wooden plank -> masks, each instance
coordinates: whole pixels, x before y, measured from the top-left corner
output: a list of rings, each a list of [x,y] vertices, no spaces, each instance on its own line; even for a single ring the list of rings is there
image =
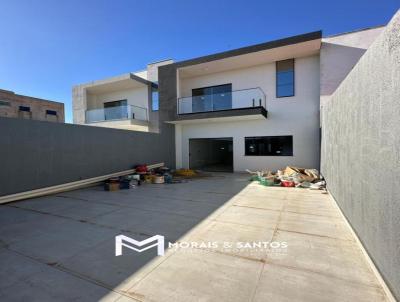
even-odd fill
[[[96,177],[86,179],[67,183],[44,188],[37,189],[3,196],[0,197],[0,204],[2,204],[14,201],[31,198],[47,195],[58,193],[81,188],[89,186],[93,184],[101,182],[113,177],[117,177],[131,174],[135,173],[135,169],[131,169],[123,171]],[[164,163],[157,163],[159,164],[147,165],[148,169],[152,169],[157,168],[164,166]]]

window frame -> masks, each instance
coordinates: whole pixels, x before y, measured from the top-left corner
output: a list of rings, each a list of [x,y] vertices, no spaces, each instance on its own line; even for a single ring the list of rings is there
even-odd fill
[[[104,109],[109,108],[117,107],[128,106],[128,104],[127,99],[120,99],[122,100],[108,101],[103,102],[103,107]],[[115,104],[117,103],[121,104],[117,106],[106,106],[106,104],[108,105]]]
[[[0,108],[3,107],[11,107],[11,102],[7,100],[0,100]]]
[[[152,86],[151,91],[151,111],[154,112],[158,112],[160,107],[160,105],[159,92],[157,88],[153,88]],[[157,96],[157,109],[154,109],[154,100],[153,96],[156,92]]]
[[[58,116],[58,112],[56,110],[46,109],[46,115],[57,116]]]
[[[254,136],[244,137],[244,156],[265,156],[272,157],[270,156],[287,157],[292,157],[294,156],[293,139],[293,135],[277,135],[273,136]],[[290,138],[291,142],[291,150],[290,154],[248,154],[247,149],[247,140],[261,139],[272,138],[280,138],[282,137],[286,137]]]
[[[29,106],[24,106],[20,105],[19,107],[19,111],[22,112],[31,112],[31,107]]]
[[[295,88],[296,79],[295,74],[295,66],[296,62],[295,58],[293,58],[291,59],[289,59],[277,61],[275,63],[275,67],[276,71],[275,74],[275,78],[276,86],[275,84],[276,92],[276,98],[281,98],[294,97],[296,93]],[[293,93],[290,95],[279,96],[278,93],[278,87],[280,86],[284,86],[278,84],[278,66],[279,62],[289,61],[290,60],[293,62],[293,74],[292,78],[293,84]]]
[[[194,97],[211,96],[215,94],[216,93],[211,93],[205,94],[207,93],[202,94],[198,94],[198,92],[202,90],[211,89],[212,92],[214,88],[220,88],[225,86],[230,88],[227,92],[222,92],[225,93],[230,93],[230,100],[229,98],[230,104],[230,108],[224,109],[216,109],[212,108],[212,110],[208,110],[192,112],[194,113],[213,112],[227,110],[232,110],[233,97],[232,96],[233,88],[233,84],[231,83],[227,83],[223,84],[213,85],[209,86],[192,88],[192,101]],[[193,109],[193,102],[192,104],[192,111]]]

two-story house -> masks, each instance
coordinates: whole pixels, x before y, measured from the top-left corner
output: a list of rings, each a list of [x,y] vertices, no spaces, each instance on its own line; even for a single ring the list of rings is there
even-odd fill
[[[158,130],[158,67],[172,62],[172,60],[166,60],[148,64],[145,70],[125,74],[114,77],[77,85],[73,87],[73,122],[76,124],[82,124],[94,126],[108,127],[128,130],[157,132]]]
[[[247,169],[278,169],[290,165],[313,168],[319,168],[320,144],[320,107],[338,86],[383,28],[379,27],[323,38],[321,31],[313,32],[179,62],[165,61],[149,65],[146,73],[132,73],[124,77],[79,85],[74,88],[74,122],[82,124],[113,126],[129,125],[124,129],[141,130],[139,126],[148,128],[144,130],[170,135],[175,144],[176,168],[190,168],[211,171],[243,171]],[[146,113],[140,113],[130,105],[147,109]],[[134,89],[143,89],[140,97],[133,94]],[[117,115],[114,108],[120,108]]]

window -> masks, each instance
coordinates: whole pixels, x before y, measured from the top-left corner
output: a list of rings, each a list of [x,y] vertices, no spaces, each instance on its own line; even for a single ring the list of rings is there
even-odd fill
[[[11,102],[0,100],[0,107],[10,107],[11,106],[10,103]]]
[[[25,112],[30,112],[30,107],[26,106],[19,106],[19,110]]]
[[[158,111],[159,109],[159,94],[157,89],[156,88],[152,88],[152,97],[151,95],[152,101],[152,111]]]
[[[105,102],[104,104],[104,108],[109,108],[116,107],[125,106],[127,105],[127,101],[126,99],[124,100],[113,101]]]
[[[225,84],[221,85],[201,88],[197,88],[192,90],[192,112],[199,112],[214,111],[232,109],[232,84]]]
[[[104,103],[104,115],[105,120],[109,120],[122,119],[128,118],[128,114],[127,101],[126,99],[124,100],[112,101]]]
[[[32,117],[32,112],[30,111],[30,107],[26,106],[19,106],[19,110],[18,115],[20,118],[29,119],[33,118]]]
[[[245,137],[245,155],[248,156],[293,156],[293,136],[266,136],[264,137]]]
[[[51,110],[46,110],[46,115],[52,115],[57,116],[57,111]]]
[[[294,72],[294,59],[287,59],[289,60],[280,61],[276,62],[276,98],[283,97],[287,97],[294,96],[295,92],[294,89],[295,85]]]

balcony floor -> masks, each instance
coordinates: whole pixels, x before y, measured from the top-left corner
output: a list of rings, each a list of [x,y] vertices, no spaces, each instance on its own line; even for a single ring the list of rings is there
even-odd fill
[[[111,128],[129,130],[148,132],[149,130],[149,123],[148,121],[144,121],[132,119],[123,119],[121,120],[110,120],[102,121],[98,122],[86,123],[86,125],[93,126]]]
[[[192,113],[178,114],[176,120],[170,122],[176,124],[182,124],[196,122],[201,122],[220,121],[224,120],[229,121],[236,121],[254,119],[266,119],[268,114],[267,110],[263,107],[252,107],[248,108],[239,108],[227,110]]]
[[[383,291],[335,204],[329,195],[303,189],[266,187],[248,181],[248,175],[216,173],[211,177],[201,178],[185,183],[169,185],[145,185],[129,190],[106,192],[99,186],[28,200],[11,203],[0,207],[0,299],[4,301],[227,301],[386,301]],[[114,257],[114,236],[121,233],[139,240],[158,234],[165,235],[166,241],[213,242],[247,242],[272,241],[287,242],[288,248],[279,251],[270,249],[263,250],[218,248],[168,249],[164,257],[156,256],[154,248],[140,254],[125,248],[121,257]]]

